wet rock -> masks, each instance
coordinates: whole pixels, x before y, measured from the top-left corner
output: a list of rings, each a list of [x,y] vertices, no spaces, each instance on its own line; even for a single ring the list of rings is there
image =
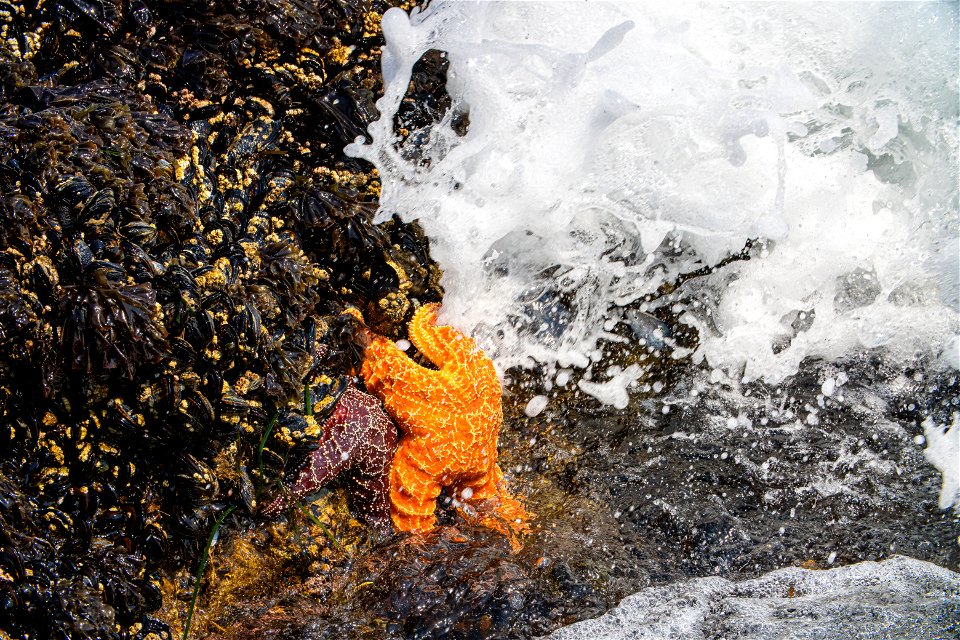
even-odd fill
[[[791,568],[779,570],[755,579],[736,582],[721,578],[702,578],[644,590],[627,598],[617,607],[600,618],[579,623],[557,631],[549,637],[553,640],[582,640],[657,639],[666,637],[763,639],[778,637],[821,639],[848,637],[893,637],[915,640],[954,637],[960,630],[960,575],[932,564],[898,556],[880,563],[867,562],[825,571]]]
[[[360,549],[352,561],[341,569],[305,575],[302,588],[282,589],[268,606],[268,615],[257,614],[255,621],[243,617],[232,625],[226,638],[252,637],[243,630],[255,627],[258,633],[293,639],[310,640],[336,637],[445,638],[521,637],[533,630],[547,631],[551,608],[557,605],[557,596],[544,589],[545,577],[531,568],[529,558],[514,555],[506,539],[486,529],[446,526],[424,536],[397,535],[379,544]],[[565,595],[571,595],[583,588],[556,566],[552,573]]]

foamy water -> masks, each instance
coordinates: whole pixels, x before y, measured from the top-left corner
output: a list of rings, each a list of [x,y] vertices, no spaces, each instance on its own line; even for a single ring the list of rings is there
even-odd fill
[[[890,363],[924,358],[940,367],[960,367],[960,243],[958,239],[958,26],[956,4],[754,3],[735,4],[434,2],[421,14],[390,10],[383,18],[385,95],[378,104],[384,117],[370,127],[373,144],[354,143],[347,150],[376,164],[383,178],[380,218],[420,219],[445,274],[445,319],[474,334],[502,370],[539,363],[552,376],[573,377],[582,391],[608,404],[624,408],[644,371],[610,364],[605,348],[618,324],[666,302],[701,337],[693,358],[731,378],[776,383],[795,373],[803,358],[835,359],[866,349],[882,349]],[[442,121],[399,142],[392,122],[416,61],[429,49],[443,50],[449,59],[448,88],[453,106]],[[930,459],[944,473],[944,506],[957,500],[956,423],[952,428],[929,433]],[[673,299],[643,302],[663,285],[742,250],[755,239],[750,257],[683,284]],[[459,136],[452,123],[467,113],[469,130]],[[636,339],[671,341],[640,330]]]

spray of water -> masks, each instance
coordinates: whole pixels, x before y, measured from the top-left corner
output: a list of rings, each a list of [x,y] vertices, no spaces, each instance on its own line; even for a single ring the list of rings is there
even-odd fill
[[[645,298],[683,274],[715,263],[757,238],[752,257],[698,279],[676,312],[701,335],[695,358],[738,377],[776,382],[794,373],[804,357],[836,358],[857,349],[884,347],[892,359],[927,354],[958,365],[957,62],[956,5],[742,4],[671,8],[663,4],[433,3],[422,13],[389,12],[383,17],[385,94],[378,104],[383,117],[370,127],[372,144],[352,144],[348,151],[375,163],[383,176],[382,216],[421,220],[445,274],[445,317],[476,336],[502,369],[539,362],[553,372],[569,367],[605,370],[599,343],[620,322],[629,322]],[[393,122],[416,61],[431,48],[447,53],[452,107],[442,121],[399,141]],[[618,405],[639,372],[615,370],[615,384],[593,394]],[[467,134],[453,125],[469,117]]]

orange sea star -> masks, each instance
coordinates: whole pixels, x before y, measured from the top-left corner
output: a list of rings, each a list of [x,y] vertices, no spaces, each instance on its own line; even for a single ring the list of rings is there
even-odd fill
[[[379,397],[402,431],[401,441],[393,459],[390,478],[391,515],[396,528],[403,531],[423,532],[434,528],[436,502],[442,488],[448,488],[455,500],[476,508],[482,524],[512,537],[528,530],[527,522],[530,517],[521,504],[507,493],[502,473],[497,464],[497,439],[502,420],[501,385],[491,360],[478,348],[473,340],[455,328],[435,324],[439,305],[431,304],[418,309],[411,321],[408,332],[410,340],[419,351],[440,369],[436,371],[417,364],[391,340],[367,331],[370,342],[366,350],[361,374],[369,391]]]

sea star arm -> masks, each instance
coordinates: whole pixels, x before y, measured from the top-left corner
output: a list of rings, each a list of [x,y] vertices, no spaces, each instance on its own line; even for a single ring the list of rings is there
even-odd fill
[[[351,485],[351,502],[360,518],[381,532],[388,532],[390,523],[389,482],[389,471],[397,441],[396,427],[384,411],[377,399],[351,386],[341,396],[333,413],[324,424],[324,432],[318,447],[311,454],[288,493],[281,494],[262,511],[266,515],[277,514],[297,499],[317,491],[343,472],[350,468],[353,481]]]
[[[360,515],[365,522],[379,533],[388,534],[391,530],[391,505],[389,497],[389,467],[381,477],[357,475],[352,478],[352,489],[349,495],[351,509]]]
[[[422,468],[418,461],[421,457],[420,443],[415,440],[404,440],[395,454],[390,474],[390,497],[392,505],[391,513],[393,522],[398,531],[421,532],[432,530],[436,524],[436,502],[441,490],[441,486],[435,476]]]
[[[470,353],[477,350],[475,342],[453,326],[435,324],[440,304],[433,303],[425,305],[418,309],[411,321],[408,330],[409,338],[416,348],[438,367],[443,368],[449,364],[461,364],[466,360]]]
[[[423,422],[419,419],[421,413],[443,403],[448,394],[449,382],[439,372],[426,369],[415,362],[392,341],[381,336],[374,336],[368,346],[361,374],[368,389],[382,398],[388,412],[398,420],[402,428],[409,430],[413,424]]]
[[[495,463],[486,474],[457,484],[454,488],[454,495],[475,509],[471,511],[461,507],[461,512],[469,519],[473,520],[482,526],[498,531],[507,538],[514,552],[522,549],[521,536],[530,532],[529,522],[534,516],[529,513],[520,502],[509,493],[501,471]]]
[[[459,483],[454,492],[463,500],[479,507],[481,515],[480,524],[499,531],[508,536],[529,532],[529,527],[527,523],[531,517],[522,504],[509,494],[502,472],[497,464],[493,464],[488,472],[480,477]]]
[[[329,429],[329,421],[325,427],[324,438],[317,449],[311,453],[306,463],[298,473],[289,491],[280,494],[261,511],[266,516],[276,515],[301,498],[318,491],[346,469],[350,462],[350,443],[343,429]]]

